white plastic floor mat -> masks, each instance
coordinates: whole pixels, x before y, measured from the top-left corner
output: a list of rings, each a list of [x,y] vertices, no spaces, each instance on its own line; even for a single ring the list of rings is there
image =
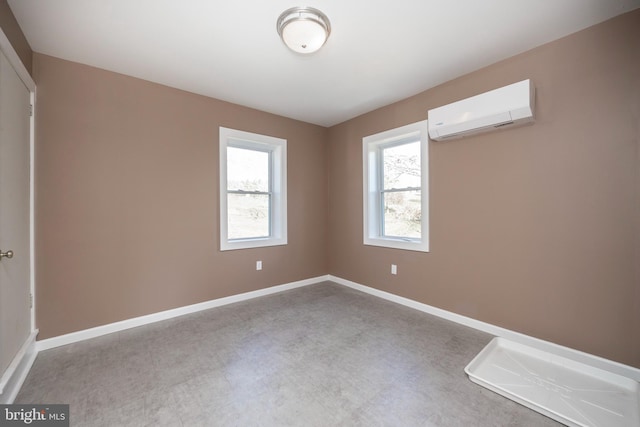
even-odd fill
[[[569,426],[596,427],[631,427],[640,426],[640,385],[637,381],[578,362],[500,338],[494,338],[470,363],[464,370],[472,381],[532,409]]]

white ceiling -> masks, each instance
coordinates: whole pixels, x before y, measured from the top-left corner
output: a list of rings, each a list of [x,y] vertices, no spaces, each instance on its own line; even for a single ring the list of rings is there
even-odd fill
[[[490,64],[639,7],[640,0],[319,0],[298,2],[290,0],[7,0],[34,51],[86,64],[323,126],[330,126],[422,91]],[[316,54],[303,56],[290,52],[277,36],[276,21],[280,13],[293,6],[313,6],[323,11],[331,20],[332,32],[326,45]]]

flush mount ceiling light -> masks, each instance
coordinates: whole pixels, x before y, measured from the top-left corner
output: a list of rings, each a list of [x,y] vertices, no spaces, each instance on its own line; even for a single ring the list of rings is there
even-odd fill
[[[279,17],[277,21],[277,30],[284,43],[295,52],[305,54],[313,53],[321,48],[329,37],[331,30],[329,19],[320,11],[314,8],[308,7],[293,7],[283,12]]]

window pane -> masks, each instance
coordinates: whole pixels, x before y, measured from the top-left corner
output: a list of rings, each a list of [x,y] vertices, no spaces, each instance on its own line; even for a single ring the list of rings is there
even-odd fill
[[[229,146],[227,150],[227,189],[232,190],[256,191],[269,192],[269,153],[267,152],[233,147]]]
[[[421,182],[420,175],[421,171],[420,162],[420,143],[418,141],[382,149],[383,165],[384,189],[396,188],[421,187]]]
[[[269,220],[269,206],[270,196],[266,194],[227,194],[228,220],[228,239],[233,239],[269,237],[270,233]]]
[[[421,192],[417,190],[415,191],[403,191],[383,193],[384,205],[383,207],[384,229],[383,235],[389,237],[421,238]]]

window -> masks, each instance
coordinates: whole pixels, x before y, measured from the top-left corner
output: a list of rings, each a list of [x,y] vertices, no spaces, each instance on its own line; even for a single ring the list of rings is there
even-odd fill
[[[397,128],[363,138],[364,244],[425,252],[429,252],[428,203],[428,153],[427,120]]]
[[[272,137],[220,127],[220,247],[222,251],[237,249],[281,245],[287,245],[286,159],[286,140]]]

